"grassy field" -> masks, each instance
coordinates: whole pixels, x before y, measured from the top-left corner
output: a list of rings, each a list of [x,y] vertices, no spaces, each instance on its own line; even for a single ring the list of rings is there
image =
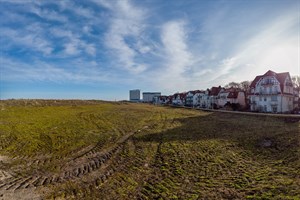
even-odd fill
[[[300,122],[288,123],[279,118],[263,116],[247,116],[224,113],[212,113],[139,104],[121,103],[112,103],[97,101],[12,100],[0,102],[1,113],[0,130],[0,198],[37,199],[178,199],[300,199]]]

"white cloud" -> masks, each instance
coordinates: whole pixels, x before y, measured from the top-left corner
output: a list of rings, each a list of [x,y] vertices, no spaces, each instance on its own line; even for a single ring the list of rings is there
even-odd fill
[[[80,51],[78,49],[78,43],[75,39],[74,41],[67,43],[64,45],[65,51],[66,54],[69,55],[75,55],[79,54]]]
[[[96,50],[95,45],[91,44],[86,44],[85,47],[85,51],[89,54],[93,56],[97,55],[96,54]]]
[[[119,66],[120,66],[130,72],[136,74],[140,73],[146,70],[147,66],[145,64],[137,62],[136,59],[139,55],[139,53],[145,53],[150,50],[145,46],[143,44],[139,37],[143,29],[143,21],[145,17],[145,10],[135,7],[131,2],[126,0],[113,1],[104,1],[94,1],[104,7],[108,9],[112,12],[112,18],[110,22],[110,26],[108,31],[105,36],[105,44],[108,48],[112,50],[113,57],[117,58],[119,61]],[[132,48],[138,44],[138,50]],[[128,39],[133,41],[125,41]]]
[[[33,13],[44,19],[53,21],[57,21],[62,23],[66,23],[68,20],[68,18],[64,15],[60,14],[57,12],[53,10],[43,9],[37,6],[33,5],[32,5],[29,10],[29,12]]]
[[[163,25],[162,30],[161,38],[168,63],[168,70],[171,70],[174,75],[182,75],[193,63],[193,57],[191,53],[188,51],[187,43],[186,45],[187,34],[185,30],[186,29],[185,24],[183,21],[172,21]]]
[[[298,28],[298,18],[296,13],[289,14],[285,13],[277,18],[276,18],[263,29],[255,35],[246,41],[240,41],[236,47],[236,51],[231,54],[235,61],[229,65],[232,67],[222,72],[222,75],[234,74],[233,77],[238,81],[254,79],[256,75],[262,74],[269,70],[273,70],[279,72],[283,72],[287,71],[296,75],[298,58],[298,35],[294,28]],[[221,66],[226,69],[226,65],[225,63]]]
[[[45,62],[39,61],[34,62],[30,64],[2,57],[1,59],[2,69],[2,81],[9,80],[42,81],[65,82],[69,81],[74,82],[86,83],[101,82],[103,81],[108,82],[114,80],[118,80],[115,75],[103,70],[99,68],[97,63],[93,62],[86,62],[78,60],[74,63],[70,63],[67,65],[72,65],[72,71],[65,65],[58,66],[50,64]]]
[[[42,54],[48,55],[52,53],[53,49],[53,47],[51,43],[41,35],[36,33],[26,31],[22,32],[17,31],[10,28],[2,28],[0,32],[0,35],[4,38],[9,39],[11,44],[14,45],[19,45],[44,53]]]
[[[53,36],[60,38],[66,38],[67,40],[64,45],[64,53],[68,55],[76,55],[84,51],[88,54],[92,56],[95,56],[96,54],[96,49],[95,44],[89,43],[88,44],[85,40],[81,39],[80,35],[78,34],[73,33],[71,30],[67,30],[60,28],[53,28],[49,31],[53,34]]]
[[[162,69],[159,69],[156,76],[155,83],[160,85],[164,89],[168,90],[172,89],[181,90],[186,90],[189,86],[189,79],[191,76],[187,73],[191,68],[194,63],[195,59],[193,54],[189,51],[187,43],[188,34],[187,31],[186,22],[181,20],[175,20],[166,23],[162,26],[161,33],[162,50],[161,52],[164,57],[162,65]]]

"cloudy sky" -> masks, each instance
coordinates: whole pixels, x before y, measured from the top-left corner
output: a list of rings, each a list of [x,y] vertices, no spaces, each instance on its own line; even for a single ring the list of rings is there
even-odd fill
[[[1,99],[14,98],[70,98],[115,100],[128,99],[128,90],[138,88],[144,91],[159,91],[165,94],[196,89],[205,89],[212,86],[224,85],[228,82],[250,80],[270,69],[276,72],[288,72],[292,75],[299,75],[299,56],[300,0],[162,0],[55,0],[51,1],[25,0],[0,0],[0,35]]]

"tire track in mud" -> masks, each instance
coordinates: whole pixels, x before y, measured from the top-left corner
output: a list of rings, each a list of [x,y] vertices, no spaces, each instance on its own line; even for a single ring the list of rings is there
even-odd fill
[[[96,170],[107,163],[112,157],[119,153],[122,147],[131,136],[136,133],[140,131],[133,132],[122,137],[116,142],[116,144],[106,149],[102,149],[103,144],[101,142],[96,144],[95,146],[88,151],[82,154],[71,159],[59,174],[56,173],[52,174],[43,174],[32,176],[21,175],[11,176],[4,179],[0,181],[0,192],[7,191],[14,191],[22,189],[36,188],[42,186],[46,186],[50,184],[58,184],[72,179],[79,178]],[[103,181],[115,171],[115,166],[110,166],[99,179]],[[51,158],[47,159],[41,160],[38,159],[33,162],[39,164],[43,164],[46,162],[51,162]],[[2,173],[3,176],[9,174],[8,172],[4,171],[0,171],[0,177]]]
[[[56,163],[58,161],[66,161],[62,166],[58,166],[61,172],[57,173],[47,173],[40,171],[36,171],[35,175],[31,175],[24,173],[18,174],[16,169],[14,176],[10,175],[8,171],[0,171],[0,179],[2,173],[4,178],[0,180],[0,194],[8,193],[12,194],[19,191],[23,191],[35,189],[43,186],[60,184],[70,180],[83,177],[86,175],[96,171],[101,168],[104,168],[102,174],[97,178],[92,181],[97,185],[98,185],[110,177],[116,171],[124,170],[127,165],[131,165],[132,163],[137,166],[145,165],[145,161],[142,156],[143,152],[143,147],[137,147],[131,136],[136,133],[140,133],[141,131],[149,128],[149,126],[144,126],[142,129],[122,136],[116,143],[108,148],[103,148],[105,142],[98,142],[95,146],[77,151],[76,155],[72,157],[50,157],[33,159],[29,156],[17,157],[12,158],[12,160],[25,160],[31,161],[25,164],[28,166],[42,166],[46,164]],[[133,163],[132,159],[133,158],[127,159],[124,157],[120,160],[120,154],[128,140],[133,143],[135,150],[136,158]],[[111,160],[113,156],[115,159]]]

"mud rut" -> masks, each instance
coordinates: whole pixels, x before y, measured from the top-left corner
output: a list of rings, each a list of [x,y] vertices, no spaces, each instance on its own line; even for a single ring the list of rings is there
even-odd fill
[[[7,171],[0,169],[0,198],[11,198],[9,199],[19,198],[18,192],[24,193],[28,192],[32,192],[42,186],[53,185],[63,183],[70,180],[82,177],[95,171],[104,166],[104,169],[102,173],[97,179],[93,180],[95,183],[99,184],[107,179],[115,170],[114,166],[123,160],[114,161],[110,167],[105,166],[112,157],[117,155],[123,149],[124,145],[132,135],[137,132],[133,132],[120,138],[114,145],[104,149],[102,148],[104,144],[100,142],[86,150],[82,152],[77,152],[73,158],[68,158],[67,163],[65,158],[59,157],[53,158],[33,159],[29,157],[17,157],[12,159],[12,161],[17,160],[29,160],[24,167],[36,167],[51,163],[51,162],[56,163],[60,160],[63,160],[64,164],[56,166],[61,172],[57,173],[44,173],[39,171],[33,175],[28,175],[12,170]],[[27,199],[39,199],[38,195],[33,194]],[[138,131],[139,132],[149,127],[145,126],[144,128]]]

